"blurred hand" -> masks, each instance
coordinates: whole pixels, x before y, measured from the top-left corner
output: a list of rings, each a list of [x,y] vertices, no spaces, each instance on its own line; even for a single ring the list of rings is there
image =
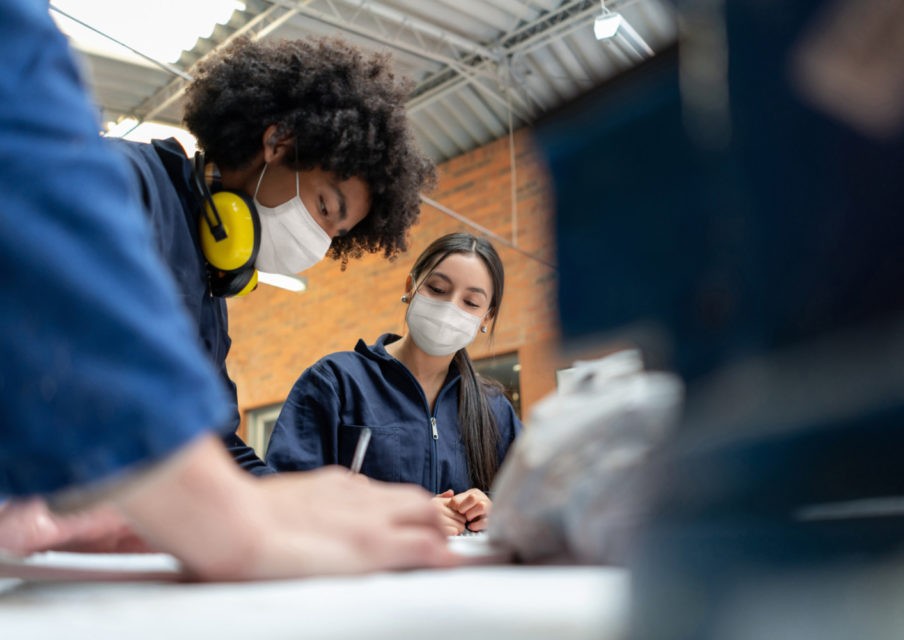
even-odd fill
[[[450,501],[454,493],[451,489],[433,497],[433,504],[440,516],[441,525],[444,532],[447,536],[452,536],[460,534],[465,530],[466,522],[465,517],[456,510],[450,506]]]
[[[473,488],[456,495],[449,500],[449,507],[454,510],[464,518],[466,522],[466,528],[472,531],[481,531],[485,529],[487,525],[489,515],[492,507],[492,502],[483,491]]]
[[[295,575],[301,569],[302,575],[358,573],[378,570],[453,565],[456,561],[447,548],[444,525],[431,505],[429,494],[417,486],[371,481],[364,483],[341,467],[329,467],[313,471],[272,475],[258,480],[264,498],[272,501],[270,509],[282,538],[273,538],[272,564],[264,563],[258,569],[262,576]],[[291,554],[297,554],[298,566],[287,571],[286,563]],[[273,536],[274,528],[268,528],[267,537]]]
[[[204,437],[113,496],[136,527],[153,545],[178,557],[193,576],[203,580],[242,580],[301,577],[317,575],[362,573],[379,570],[454,566],[461,560],[449,551],[441,519],[427,492],[416,486],[362,480],[340,467],[254,478],[238,468],[216,438]]]
[[[131,529],[121,514],[111,505],[101,505],[75,513],[59,514],[51,511],[42,499],[33,498],[28,500],[7,502],[0,505],[0,549],[18,555],[25,555],[35,552],[51,550],[90,552],[125,552],[129,553],[150,551],[149,547]]]

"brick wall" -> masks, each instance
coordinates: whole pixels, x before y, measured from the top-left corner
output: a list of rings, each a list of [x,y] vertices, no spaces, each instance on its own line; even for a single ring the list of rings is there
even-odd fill
[[[292,293],[263,286],[245,298],[229,300],[230,334],[234,340],[227,366],[238,388],[239,407],[244,417],[247,411],[282,401],[303,369],[329,352],[352,349],[359,337],[370,343],[383,332],[402,332],[406,306],[400,302],[407,272],[417,255],[436,237],[453,231],[475,231],[467,225],[425,204],[418,225],[411,230],[409,251],[391,262],[377,255],[350,262],[344,273],[333,259],[324,261],[307,271],[308,291]],[[526,129],[515,134],[517,190],[517,209],[513,215],[510,148],[506,137],[439,166],[437,188],[427,196],[510,241],[515,227],[518,248],[555,264],[550,192],[544,172],[532,149]],[[505,295],[492,344],[482,333],[468,350],[474,359],[517,351],[521,364],[521,399],[524,417],[529,415],[531,405],[555,388],[555,369],[563,364],[557,358],[557,331],[555,309],[555,273],[550,267],[498,242],[494,242],[507,270]]]

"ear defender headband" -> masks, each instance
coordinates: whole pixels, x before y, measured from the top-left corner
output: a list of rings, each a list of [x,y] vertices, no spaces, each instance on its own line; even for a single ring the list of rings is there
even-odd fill
[[[205,164],[203,154],[196,152],[194,162],[193,179],[200,198],[201,214],[199,218],[199,233],[202,252],[206,260],[210,290],[213,295],[221,297],[243,296],[257,287],[258,275],[254,265],[259,250],[261,230],[259,218],[252,198],[242,193],[216,189],[212,192],[207,186],[204,176]]]

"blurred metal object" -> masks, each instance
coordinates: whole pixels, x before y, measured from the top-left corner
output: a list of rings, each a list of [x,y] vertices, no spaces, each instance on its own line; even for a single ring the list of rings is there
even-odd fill
[[[640,523],[645,505],[638,484],[648,457],[666,438],[678,420],[683,400],[683,385],[676,375],[645,370],[639,352],[627,349],[594,361],[576,363],[567,383],[535,406],[526,429],[510,452],[493,486],[494,507],[488,535],[495,548],[501,549],[526,562],[562,561],[589,564],[623,564],[626,560],[635,528]]]

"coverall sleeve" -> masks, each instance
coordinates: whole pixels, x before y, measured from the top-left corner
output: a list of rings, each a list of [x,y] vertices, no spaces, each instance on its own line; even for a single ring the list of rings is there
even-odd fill
[[[280,413],[270,439],[266,459],[267,465],[278,471],[308,470],[332,464],[338,464],[338,430],[340,422],[340,398],[337,379],[331,369],[323,360],[305,371],[295,383]]]
[[[65,40],[49,16],[47,4],[30,0],[7,0],[0,5],[0,191],[3,195],[0,270],[4,275],[3,311],[0,315],[0,443],[0,495],[40,494],[105,480],[135,466],[167,457],[203,432],[227,422],[225,390],[198,345],[193,328],[181,306],[172,281],[151,240],[152,234],[133,194],[123,162],[101,143],[98,123]]]

